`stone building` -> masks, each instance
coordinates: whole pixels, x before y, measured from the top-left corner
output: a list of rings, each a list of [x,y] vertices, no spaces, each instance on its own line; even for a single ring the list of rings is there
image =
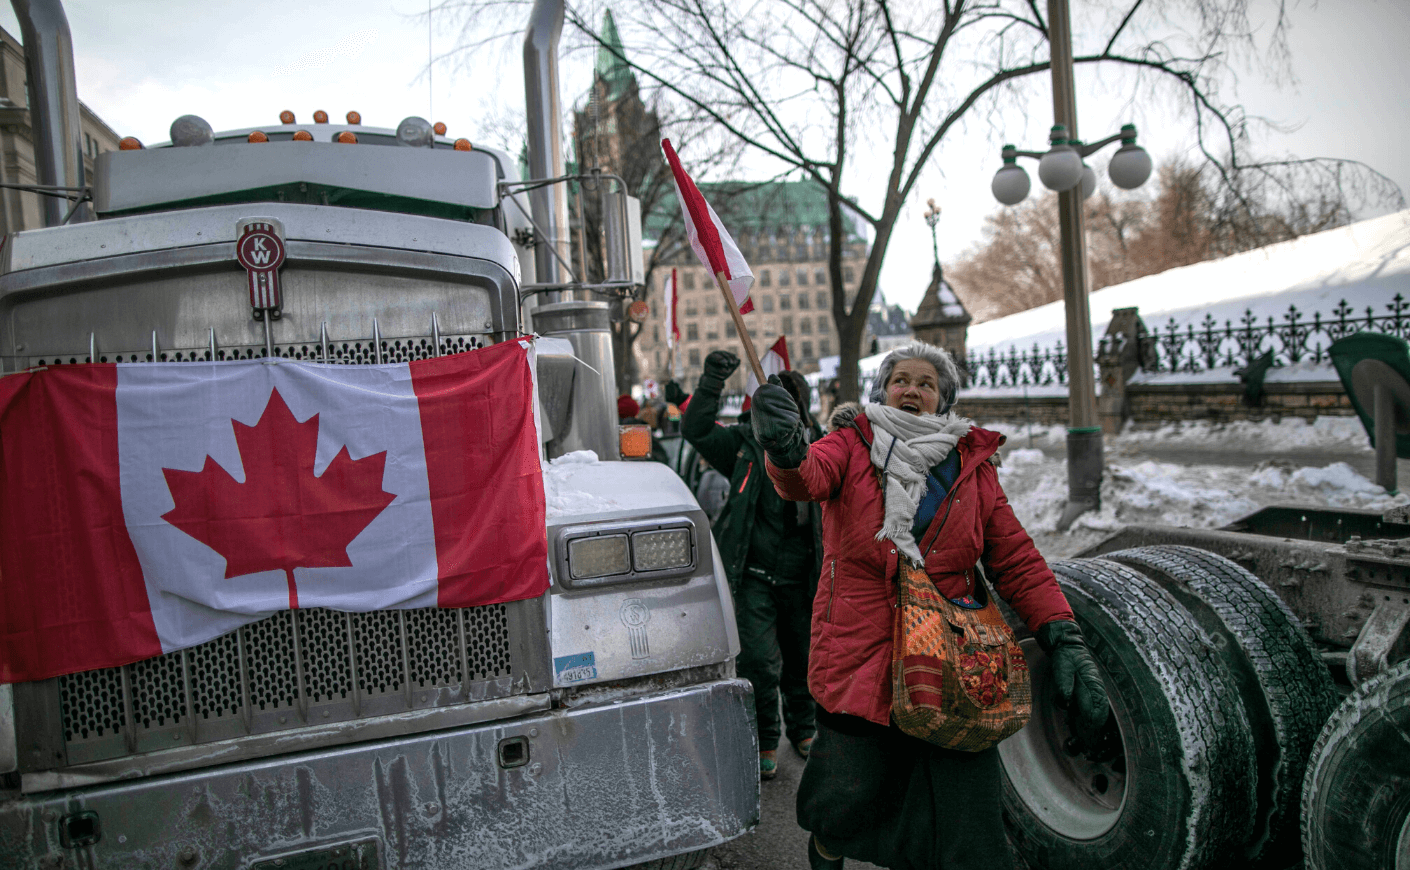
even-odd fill
[[[911,327],[916,339],[944,348],[958,361],[965,359],[967,331],[972,318],[950,285],[944,280],[942,270],[938,264],[934,267],[931,281],[923,298],[910,322]]]
[[[819,359],[839,353],[839,342],[832,315],[831,281],[828,272],[829,241],[826,190],[811,182],[773,182],[758,184],[723,182],[701,185],[702,192],[735,238],[756,279],[751,295],[756,309],[742,317],[761,356],[781,335],[787,338],[792,368],[804,373],[817,372]],[[678,321],[681,336],[675,360],[677,378],[689,391],[698,379],[704,357],[717,348],[743,354],[721,292],[688,245],[677,244],[673,250],[660,252],[648,293],[653,313],[636,344],[642,371],[661,381],[668,379],[663,287],[674,267],[680,278]],[[842,263],[842,279],[848,306],[852,305],[870,247],[859,225],[850,226]],[[744,365],[725,387],[731,391],[744,389]],[[662,209],[680,209],[672,196]]]
[[[26,88],[27,79],[25,58],[20,41],[0,28],[0,182],[11,184],[37,184],[33,138]],[[43,226],[41,194],[0,187],[0,232],[5,234]],[[80,124],[83,135],[83,177],[91,182],[96,157],[99,153],[117,149],[120,137],[86,106],[80,102]]]

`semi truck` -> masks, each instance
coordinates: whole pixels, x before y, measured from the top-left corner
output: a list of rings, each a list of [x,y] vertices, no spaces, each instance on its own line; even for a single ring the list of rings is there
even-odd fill
[[[620,185],[606,200],[609,281],[589,287],[571,274],[555,61],[563,4],[539,1],[525,36],[530,179],[504,151],[446,137],[415,116],[390,127],[283,116],[277,123],[220,133],[190,114],[172,123],[172,142],[100,154],[92,178],[82,178],[70,33],[59,0],[14,0],[26,51],[40,191],[48,195],[45,227],[11,234],[0,252],[0,367],[4,375],[61,366],[267,359],[351,366],[426,359],[534,336],[535,398],[547,500],[548,592],[530,599],[475,607],[342,612],[317,607],[285,610],[198,645],[123,665],[0,686],[0,868],[534,868],[698,867],[709,848],[753,828],[759,817],[758,757],[749,684],[734,675],[738,645],[730,597],[706,518],[688,488],[664,464],[623,458],[615,408],[608,298],[641,280],[640,221]]]

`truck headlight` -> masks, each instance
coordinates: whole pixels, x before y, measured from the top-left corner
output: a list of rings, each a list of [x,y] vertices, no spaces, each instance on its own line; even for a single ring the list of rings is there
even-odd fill
[[[561,582],[564,587],[573,590],[640,581],[690,577],[696,567],[698,540],[695,523],[687,517],[669,517],[658,519],[620,523],[572,526],[559,530],[556,536]]]

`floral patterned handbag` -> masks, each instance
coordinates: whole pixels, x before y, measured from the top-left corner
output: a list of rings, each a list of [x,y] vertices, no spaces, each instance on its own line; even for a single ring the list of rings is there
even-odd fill
[[[892,717],[903,732],[944,748],[975,752],[990,748],[1023,728],[1032,713],[1030,675],[1023,652],[981,580],[975,586],[985,593],[983,606],[969,598],[957,603],[941,595],[925,571],[902,559],[895,626],[892,673]]]

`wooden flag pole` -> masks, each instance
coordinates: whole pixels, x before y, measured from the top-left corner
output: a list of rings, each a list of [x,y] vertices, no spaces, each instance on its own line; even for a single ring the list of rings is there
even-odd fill
[[[715,278],[717,286],[723,295],[726,307],[733,319],[737,333],[745,351],[750,366],[760,386],[767,382],[760,360],[729,287],[724,272],[720,271],[715,273]]]

